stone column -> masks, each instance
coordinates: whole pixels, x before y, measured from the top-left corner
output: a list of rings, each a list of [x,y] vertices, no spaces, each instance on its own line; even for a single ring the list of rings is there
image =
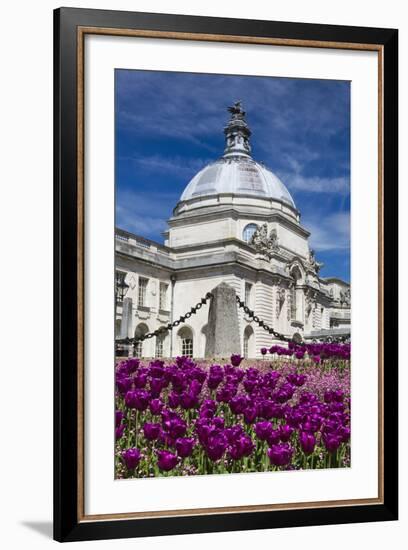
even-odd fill
[[[120,338],[133,337],[129,332],[131,331],[132,311],[132,298],[129,297],[125,297],[123,302],[122,309],[122,313],[120,333]]]
[[[209,309],[207,335],[205,351],[205,357],[212,358],[228,358],[232,354],[236,354],[241,353],[236,295],[235,289],[225,283],[221,283],[211,291],[213,295]]]

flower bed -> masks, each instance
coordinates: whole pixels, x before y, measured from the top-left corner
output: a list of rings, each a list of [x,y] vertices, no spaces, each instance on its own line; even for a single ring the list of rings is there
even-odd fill
[[[280,358],[254,362],[255,366],[244,366],[241,356],[232,356],[229,364],[199,364],[186,357],[180,357],[169,363],[157,359],[145,364],[136,359],[129,359],[116,364],[116,478],[122,478],[167,475],[186,475],[345,467],[350,465],[350,389],[349,346],[345,344],[328,353],[328,348],[310,349],[301,357],[296,356],[298,349],[290,349],[291,355],[280,354]]]

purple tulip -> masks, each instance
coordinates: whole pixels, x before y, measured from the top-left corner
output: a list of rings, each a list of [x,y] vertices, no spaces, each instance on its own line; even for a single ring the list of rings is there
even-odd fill
[[[287,443],[279,445],[273,445],[268,449],[267,453],[271,463],[276,466],[283,466],[288,465],[291,461],[293,453],[293,450]]]
[[[306,376],[302,374],[293,373],[286,376],[287,379],[289,383],[294,385],[295,386],[299,387],[305,384],[306,380]]]
[[[143,372],[139,371],[133,379],[133,383],[135,387],[136,388],[140,389],[145,387],[147,383],[147,372]]]
[[[230,385],[226,386],[224,386],[218,390],[216,396],[216,400],[219,402],[225,403],[229,403],[233,397],[234,397],[237,392],[237,390],[236,386]]]
[[[245,434],[244,430],[241,424],[236,424],[224,430],[224,434],[227,438],[228,444],[232,445],[236,442],[238,438]]]
[[[190,394],[195,396],[197,397],[199,396],[202,389],[202,384],[199,380],[195,379],[193,379],[190,384],[189,391]]]
[[[338,402],[342,402],[344,398],[344,392],[340,390],[336,390],[332,392],[332,395],[333,401]]]
[[[260,408],[260,416],[268,420],[272,418],[281,418],[283,414],[282,407],[282,406],[269,400],[266,400],[261,403]]]
[[[178,438],[175,444],[177,453],[179,457],[183,458],[191,456],[195,444],[195,440],[192,438]]]
[[[322,439],[327,450],[332,453],[336,452],[340,445],[342,441],[342,437],[339,435],[329,434],[323,433]]]
[[[340,434],[342,439],[342,442],[346,442],[350,439],[350,435],[351,433],[350,428],[346,426],[342,426],[340,430]]]
[[[254,448],[254,445],[252,440],[247,434],[243,434],[235,440],[229,449],[228,453],[233,460],[238,460],[244,457],[250,456]]]
[[[209,375],[207,380],[207,384],[210,389],[216,389],[221,382],[223,381],[224,377],[224,372],[223,368],[219,365],[212,365],[209,371]]]
[[[141,453],[139,449],[135,448],[130,448],[128,449],[123,451],[122,453],[122,457],[128,470],[134,470],[139,463],[141,459]]]
[[[125,424],[121,424],[115,428],[115,439],[117,440],[122,438],[124,431],[126,427],[126,425]]]
[[[170,408],[175,409],[180,405],[180,395],[177,393],[173,391],[168,395],[168,404]]]
[[[132,385],[132,379],[128,377],[117,377],[116,380],[116,385],[120,394],[124,395],[131,389]]]
[[[313,434],[306,432],[301,432],[299,435],[299,442],[302,449],[304,453],[308,455],[313,453],[315,448],[316,440],[315,436]]]
[[[158,460],[157,463],[159,468],[164,471],[169,471],[171,470],[177,465],[178,459],[177,455],[171,452],[167,451],[157,451]]]
[[[152,441],[156,440],[159,436],[161,429],[161,427],[159,423],[152,423],[148,422],[144,424],[143,429],[144,435],[147,440]]]
[[[258,383],[259,382],[255,379],[250,378],[245,380],[244,379],[243,385],[247,393],[251,394],[252,393],[256,390]]]
[[[195,408],[198,404],[198,396],[190,391],[189,392],[185,391],[180,394],[180,404],[183,409],[190,409]]]
[[[186,432],[187,428],[186,422],[180,418],[171,418],[163,422],[163,426],[165,429],[173,439],[176,439],[183,436]]]
[[[164,374],[164,361],[160,360],[155,360],[150,363],[149,373],[151,377],[156,378],[161,378]]]
[[[239,354],[232,354],[230,358],[231,364],[235,367],[239,367],[243,359],[243,357]]]
[[[268,435],[267,434],[267,439],[268,445],[272,447],[276,445],[280,442],[280,430],[278,429],[272,429]]]
[[[247,405],[247,401],[246,397],[242,395],[239,395],[232,398],[229,403],[229,406],[233,414],[242,414],[244,411]]]
[[[280,436],[280,440],[283,442],[288,442],[290,439],[294,431],[292,427],[286,424],[282,425],[281,424],[279,428]]]
[[[263,441],[266,440],[271,433],[273,428],[272,423],[267,421],[263,421],[255,424],[255,432],[258,438]]]
[[[244,420],[246,424],[251,424],[256,421],[258,410],[257,412],[257,407],[253,405],[251,405],[246,407],[243,414],[244,416]]]
[[[151,399],[149,407],[152,414],[154,415],[158,415],[162,412],[164,405],[165,404],[161,401],[162,400],[157,398],[152,400]]]
[[[132,391],[128,391],[125,396],[125,402],[127,407],[137,409],[135,410],[144,411],[148,407],[149,401],[149,395],[146,391],[139,389]]]
[[[262,355],[266,355],[268,351],[267,348],[263,348],[265,347],[261,348],[261,350],[260,350]]]
[[[124,414],[121,410],[116,410],[115,413],[115,426],[118,427],[121,423],[124,418],[125,415]]]
[[[205,449],[209,458],[214,461],[221,459],[227,447],[227,439],[223,433],[220,433],[209,437],[206,445]]]
[[[166,382],[164,379],[160,378],[152,378],[149,383],[151,397],[155,398],[159,397],[162,390],[166,386]]]
[[[126,362],[129,374],[135,372],[138,368],[140,364],[140,360],[137,358],[129,358]]]

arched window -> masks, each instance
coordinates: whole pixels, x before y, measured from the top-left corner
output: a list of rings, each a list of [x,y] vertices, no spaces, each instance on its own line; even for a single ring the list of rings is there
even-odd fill
[[[193,357],[194,346],[193,345],[193,335],[192,331],[189,327],[185,326],[185,327],[181,328],[178,333],[179,341],[179,345],[180,355],[188,357]]]
[[[252,237],[258,228],[258,227],[256,224],[252,223],[247,225],[246,225],[243,231],[243,240],[249,243]]]
[[[166,336],[167,336],[166,332],[165,332],[158,334],[156,337],[156,347],[155,354],[156,358],[162,358],[165,354],[165,344]]]
[[[135,339],[139,338],[143,336],[149,332],[148,326],[144,323],[140,323],[136,328],[135,333]],[[138,341],[135,346],[135,357],[141,358],[143,355],[143,345],[144,341]]]
[[[252,327],[248,325],[245,329],[244,331],[243,346],[243,354],[245,358],[249,358],[254,357],[255,354],[254,349],[254,332]]]

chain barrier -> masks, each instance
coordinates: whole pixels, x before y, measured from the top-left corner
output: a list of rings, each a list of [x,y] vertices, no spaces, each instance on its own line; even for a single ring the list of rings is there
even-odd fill
[[[128,345],[131,344],[134,346],[139,342],[143,342],[144,340],[152,338],[168,332],[182,323],[193,315],[205,305],[209,299],[213,297],[213,293],[208,292],[200,301],[187,312],[176,320],[170,323],[165,326],[161,327],[153,332],[142,335],[140,337],[119,339],[115,340],[117,344],[124,344]]]
[[[161,327],[153,332],[137,337],[131,338],[117,339],[116,344],[136,345],[137,343],[169,332],[189,318],[202,308],[213,295],[211,292],[207,292],[205,296],[194,306],[187,312],[176,320]],[[242,308],[245,313],[257,324],[267,332],[283,342],[296,344],[298,346],[306,346],[307,344],[296,338],[290,338],[272,328],[255,314],[255,312],[248,307],[237,295],[236,300],[239,308]],[[329,337],[314,339],[311,341],[314,342],[321,341],[329,343],[346,343],[350,338],[343,336],[337,338]]]
[[[236,300],[239,307],[256,323],[267,332],[282,341],[295,344],[298,346],[306,346],[307,344],[298,339],[290,338],[278,332],[256,316],[254,311],[249,308],[237,295]],[[350,338],[343,336],[336,338],[331,337],[319,338],[319,341],[330,343],[343,343],[347,342]],[[312,342],[317,342],[317,339],[313,339]]]

